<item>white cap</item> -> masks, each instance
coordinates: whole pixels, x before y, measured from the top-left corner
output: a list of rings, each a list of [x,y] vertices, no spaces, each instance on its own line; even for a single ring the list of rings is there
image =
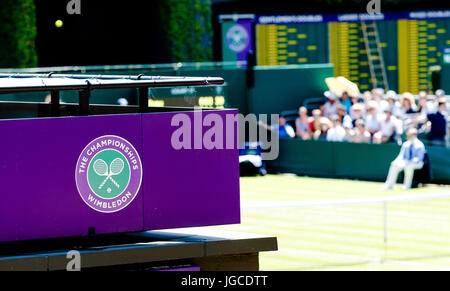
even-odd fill
[[[337,95],[330,91],[326,91],[324,94],[324,95],[327,99],[336,100],[338,99]]]
[[[369,110],[372,109],[378,109],[378,103],[376,101],[372,100],[368,102],[367,107]]]
[[[392,90],[389,90],[386,94],[386,98],[389,99],[391,99],[398,100],[398,96],[396,92]]]
[[[128,106],[128,104],[129,104],[127,99],[125,98],[119,98],[117,101],[117,103],[121,106]]]
[[[441,89],[440,89],[435,92],[435,96],[439,98],[440,97],[446,96],[445,95],[445,91]]]

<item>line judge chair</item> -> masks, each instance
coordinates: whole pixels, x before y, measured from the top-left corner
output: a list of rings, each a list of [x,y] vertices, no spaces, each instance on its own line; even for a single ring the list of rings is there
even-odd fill
[[[425,153],[424,160],[424,164],[423,168],[414,172],[414,176],[412,186],[412,188],[418,188],[420,184],[425,184],[431,182],[432,178],[431,167],[430,161],[428,153]]]

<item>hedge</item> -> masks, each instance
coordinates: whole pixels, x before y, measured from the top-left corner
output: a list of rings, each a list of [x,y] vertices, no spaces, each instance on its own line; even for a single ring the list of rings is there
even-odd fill
[[[0,67],[6,67],[10,68],[14,67],[18,68],[29,67],[36,67],[38,63],[37,53],[35,48],[36,28],[36,22],[35,5],[33,0],[0,0]]]
[[[167,45],[169,49],[171,62],[195,62],[210,61],[212,57],[212,47],[211,43],[212,39],[211,8],[211,4],[210,0],[159,0],[159,12],[162,28],[165,34]]]

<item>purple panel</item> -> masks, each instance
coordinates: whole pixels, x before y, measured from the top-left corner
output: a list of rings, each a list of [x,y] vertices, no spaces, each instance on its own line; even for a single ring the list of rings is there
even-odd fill
[[[175,150],[171,143],[172,134],[178,127],[171,127],[171,119],[178,113],[162,113],[158,114],[103,116],[0,121],[2,140],[0,147],[0,181],[2,185],[0,209],[0,242],[9,241],[89,235],[89,228],[95,228],[95,233],[99,234],[238,223],[240,222],[238,149],[235,143],[233,149],[217,149]],[[115,142],[124,144],[122,151],[124,164],[115,166],[114,171],[123,172],[123,176],[113,174],[113,162],[120,158],[121,150],[113,147]],[[237,112],[233,110],[203,112],[203,117],[213,114],[225,122],[226,113],[233,117]],[[91,170],[90,164],[94,166],[97,159],[102,159],[106,166]],[[90,155],[86,161],[86,175],[80,174],[81,162]],[[116,197],[129,198],[124,205],[114,204]],[[102,145],[89,154],[89,149],[103,141]],[[233,123],[234,139],[237,143],[237,126]],[[89,205],[96,194],[98,205]],[[194,120],[194,112],[184,112],[187,116]],[[140,156],[142,166],[133,154],[134,150]],[[204,133],[211,127],[203,127],[198,132]],[[138,194],[128,196],[133,191]],[[196,133],[191,128],[192,136]],[[225,136],[225,128],[221,129]]]
[[[0,209],[0,241],[24,240],[87,235],[89,227],[94,227],[97,234],[135,231],[142,230],[143,224],[142,212],[143,210],[142,189],[135,198],[124,210],[113,213],[101,213],[88,206],[79,195],[75,181],[75,168],[80,154],[89,143],[100,136],[111,135],[119,136],[128,141],[141,153],[141,115],[119,115],[117,116],[105,116],[16,120],[8,120],[0,121],[0,130],[2,137],[0,156],[0,181],[2,185]]]
[[[251,51],[254,51],[253,46],[254,39],[253,32],[253,24],[252,20],[242,19],[237,22],[247,31],[247,32],[249,40],[248,41],[248,45],[245,50],[242,51],[237,54],[237,60],[240,61],[247,61],[248,57],[248,53]]]
[[[173,116],[180,113],[166,113],[162,114],[143,114],[143,135],[144,193],[144,229],[162,229],[240,223],[238,148],[235,145],[233,149],[215,149],[211,150],[201,149],[185,149],[177,150],[172,147],[171,140],[172,134],[179,127],[171,127],[171,121]],[[218,114],[226,125],[225,118],[226,114],[234,115],[238,112],[230,109],[220,111],[203,111],[203,118],[210,114]],[[184,112],[190,119],[194,125],[194,112]],[[192,143],[194,143],[194,126],[191,127]],[[209,129],[205,127],[201,129],[203,133]],[[233,127],[237,136],[237,126]]]

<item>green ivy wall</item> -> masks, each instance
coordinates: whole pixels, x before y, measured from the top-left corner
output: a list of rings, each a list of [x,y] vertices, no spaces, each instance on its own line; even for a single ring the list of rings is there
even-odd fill
[[[197,62],[210,61],[212,57],[212,39],[211,4],[210,0],[159,0],[159,9],[161,21],[161,25],[164,33],[172,62]]]
[[[0,0],[0,67],[16,68],[31,67],[37,66],[38,62],[37,54],[35,49],[36,27],[36,22],[35,5],[33,0]]]

